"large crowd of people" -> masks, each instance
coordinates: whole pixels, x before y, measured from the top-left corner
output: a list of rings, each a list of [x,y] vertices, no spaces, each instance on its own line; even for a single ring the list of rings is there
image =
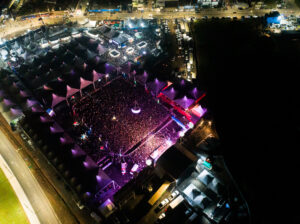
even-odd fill
[[[82,99],[73,106],[74,121],[78,122],[79,125],[73,128],[77,131],[77,135],[80,140],[79,144],[85,149],[90,151],[90,153],[95,154],[110,152],[112,154],[124,154],[133,147],[145,138],[160,125],[165,122],[169,115],[168,111],[154,100],[151,95],[146,93],[144,88],[120,77],[93,94]],[[138,114],[132,113],[131,109],[137,105],[142,111]]]
[[[177,141],[178,137],[178,132],[180,129],[178,125],[173,121],[169,122],[169,120],[164,127],[149,137],[145,142],[145,143],[131,153],[130,152],[129,156],[133,162],[133,163],[137,163],[141,168],[146,165],[145,161],[147,160],[154,151],[160,147],[162,147],[165,149],[169,148],[169,147]]]

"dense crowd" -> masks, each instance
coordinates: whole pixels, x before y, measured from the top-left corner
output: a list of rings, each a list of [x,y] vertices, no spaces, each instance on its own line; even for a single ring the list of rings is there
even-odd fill
[[[153,130],[166,121],[169,113],[165,108],[154,100],[151,95],[147,94],[142,86],[134,86],[134,84],[120,77],[119,79],[115,80],[92,95],[84,98],[76,104],[73,107],[74,120],[76,120],[80,123],[80,127],[75,127],[77,130],[89,132],[88,137],[80,142],[83,148],[88,144],[88,148],[94,152],[105,150],[117,154],[121,153],[123,154],[130,149],[149,134]],[[139,114],[135,114],[130,110],[136,105],[142,110]]]
[[[161,146],[165,148],[166,149],[168,148],[177,141],[178,137],[178,132],[180,129],[177,124],[173,121],[172,122],[168,122],[164,127],[154,134],[147,139],[147,141],[134,151],[131,153],[129,155],[133,162],[133,163],[137,163],[141,167],[145,166],[145,160],[149,158],[152,152]]]

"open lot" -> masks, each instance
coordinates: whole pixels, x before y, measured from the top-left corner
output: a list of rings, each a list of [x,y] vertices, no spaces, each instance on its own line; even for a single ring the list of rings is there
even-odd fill
[[[1,191],[0,198],[0,223],[3,224],[21,224],[19,223],[25,224],[29,223],[21,205],[16,196],[8,180],[5,176],[1,169],[0,172],[0,193]]]

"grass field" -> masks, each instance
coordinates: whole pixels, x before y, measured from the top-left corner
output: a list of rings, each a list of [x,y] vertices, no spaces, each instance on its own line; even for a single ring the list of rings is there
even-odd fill
[[[0,223],[3,224],[29,224],[29,222],[23,209],[16,195],[9,182],[4,174],[0,168]]]

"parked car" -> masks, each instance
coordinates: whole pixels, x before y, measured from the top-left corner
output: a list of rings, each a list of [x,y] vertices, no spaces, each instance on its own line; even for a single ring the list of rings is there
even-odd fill
[[[176,190],[172,192],[168,199],[170,200],[168,201],[172,201],[175,197],[176,198],[179,193],[179,192],[180,191]]]
[[[161,202],[158,206],[159,209],[161,209],[169,203],[169,200],[167,198],[162,201]]]
[[[162,214],[157,218],[161,220],[161,219],[165,218],[166,214],[164,213],[162,213]]]

